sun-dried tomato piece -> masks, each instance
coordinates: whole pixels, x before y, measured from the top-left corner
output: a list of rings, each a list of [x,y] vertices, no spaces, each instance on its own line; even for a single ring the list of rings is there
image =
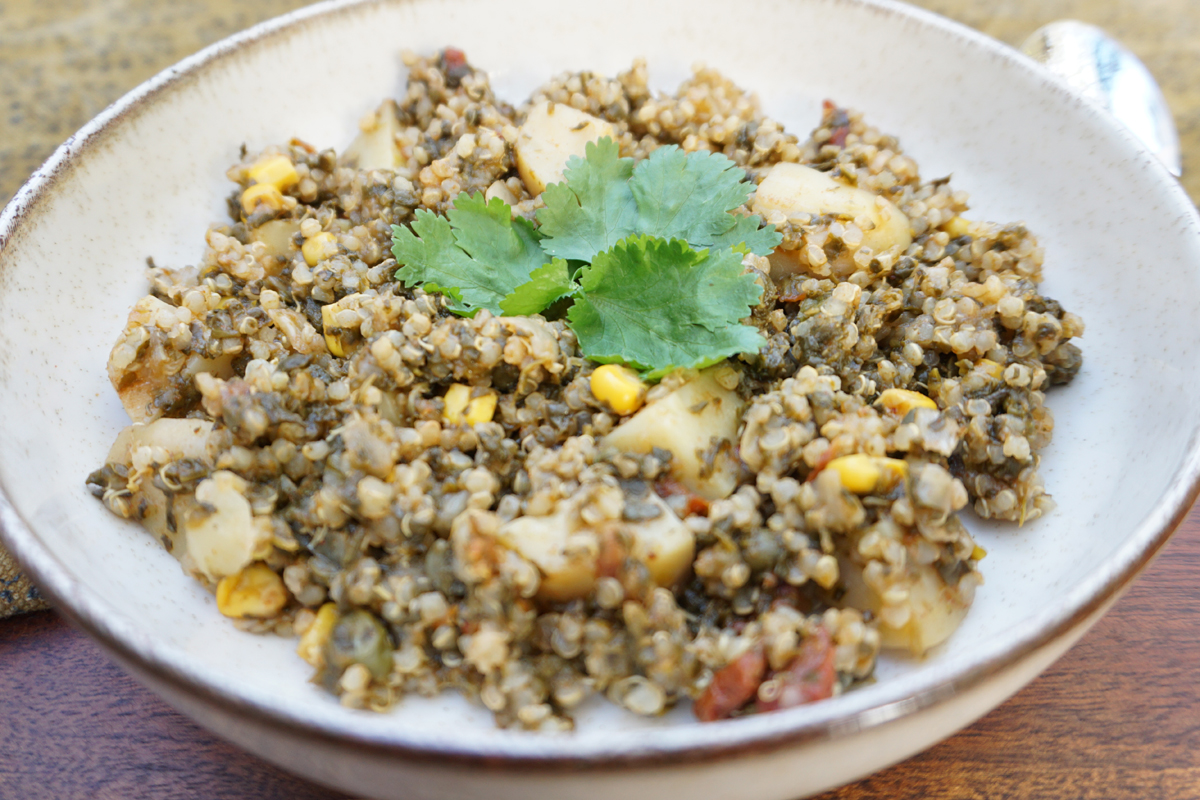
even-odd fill
[[[447,85],[451,88],[457,88],[463,78],[473,71],[467,63],[465,53],[460,49],[448,47],[441,54],[441,66],[447,78]]]
[[[829,100],[824,100],[823,105],[822,127],[828,128],[831,132],[829,143],[843,148],[849,130],[850,121],[847,112]]]
[[[762,648],[755,647],[715,673],[712,680],[694,704],[694,713],[701,722],[708,722],[726,718],[750,701],[756,694],[766,672],[766,660]]]
[[[758,709],[763,712],[789,708],[832,697],[836,674],[834,663],[834,649],[830,635],[824,627],[818,627],[815,633],[802,642],[797,655],[786,668],[771,677],[780,685],[777,695],[768,701],[759,697]]]
[[[596,574],[601,577],[619,577],[624,567],[628,554],[625,544],[621,539],[613,526],[609,526],[600,532],[599,539],[600,548],[596,564]]]
[[[658,480],[654,485],[655,492],[663,499],[674,496],[687,496],[685,511],[686,515],[707,515],[710,505],[709,501],[693,493],[679,481],[670,477]]]

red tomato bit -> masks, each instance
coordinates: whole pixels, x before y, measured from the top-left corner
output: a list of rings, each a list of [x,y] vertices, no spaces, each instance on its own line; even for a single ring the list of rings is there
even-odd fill
[[[829,143],[839,147],[843,147],[848,134],[850,121],[846,112],[829,100],[824,100],[823,107],[822,127],[828,128],[831,132]]]
[[[823,627],[818,627],[815,633],[801,643],[798,654],[786,668],[772,676],[780,685],[777,696],[769,701],[759,700],[758,709],[764,712],[793,707],[832,697],[836,674],[834,663],[835,651],[828,631]]]
[[[728,717],[755,697],[766,670],[766,659],[761,647],[755,647],[715,673],[712,680],[694,704],[694,713],[701,722],[710,722]]]

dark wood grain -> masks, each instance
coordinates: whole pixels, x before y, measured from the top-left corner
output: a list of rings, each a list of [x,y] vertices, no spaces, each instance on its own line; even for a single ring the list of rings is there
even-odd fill
[[[1022,692],[968,729],[924,753],[862,781],[822,796],[821,800],[1191,800],[1200,797],[1200,586],[1200,509],[1195,508],[1165,550],[1114,609],[1074,649]],[[295,778],[213,737],[161,702],[110,662],[94,643],[49,611],[0,623],[0,798],[28,800],[246,800],[340,800],[345,796]]]
[[[111,662],[97,645],[50,610],[5,621],[0,627],[0,799],[9,800],[188,800],[200,799],[323,800],[345,797],[290,775],[208,734],[158,699]]]

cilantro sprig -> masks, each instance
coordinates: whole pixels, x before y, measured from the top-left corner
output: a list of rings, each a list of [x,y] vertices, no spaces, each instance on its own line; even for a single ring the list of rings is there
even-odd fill
[[[632,158],[619,158],[617,144],[609,137],[586,146],[586,159],[572,157],[567,166],[565,183],[548,185],[543,195],[545,207],[537,212],[543,248],[549,255],[586,261],[630,235],[641,234],[667,239],[680,239],[695,247],[732,247],[743,243],[754,254],[767,255],[782,239],[772,225],[762,229],[758,216],[736,216],[730,212],[744,204],[753,188],[742,170],[723,155],[701,151],[688,153],[675,146],[661,147],[635,166]]]
[[[585,355],[599,362],[620,361],[646,372],[648,378],[659,378],[675,366],[705,367],[737,353],[757,351],[765,342],[757,329],[738,323],[760,299],[762,289],[741,270],[742,255],[730,250],[695,250],[679,239],[668,240],[647,236],[632,236],[618,242],[613,248],[597,254],[591,266],[583,269],[568,317]]]
[[[562,182],[546,186],[536,226],[512,215],[511,207],[499,199],[460,194],[445,218],[420,210],[410,229],[393,225],[393,253],[401,267],[395,275],[402,282],[447,294],[453,312],[470,316],[482,308],[503,315],[533,315],[568,297],[573,301],[566,317],[587,357],[600,362],[622,362],[655,379],[678,367],[703,367],[735,354],[756,351],[765,341],[755,328],[741,323],[761,297],[761,288],[742,268],[742,251],[766,255],[780,242],[780,234],[757,217],[730,213],[742,206],[753,188],[739,168],[721,154],[687,153],[674,146],[661,147],[640,163],[619,156],[618,145],[609,137],[587,146],[584,158],[571,157]],[[573,271],[567,260],[585,264]]]
[[[532,273],[547,263],[547,257],[539,242],[539,235],[532,224],[521,218],[513,218],[510,206],[497,197],[486,203],[481,194],[469,196],[464,193],[457,197],[446,218],[425,210],[418,211],[411,230],[393,225],[393,253],[401,267],[395,277],[408,285],[424,284],[427,290],[444,292],[454,300],[450,308],[457,313],[472,315],[481,307],[497,315],[502,314],[502,301],[515,289],[528,281]]]

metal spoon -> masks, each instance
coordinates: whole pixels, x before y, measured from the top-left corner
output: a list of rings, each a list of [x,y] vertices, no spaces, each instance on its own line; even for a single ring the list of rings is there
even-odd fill
[[[1022,43],[1020,50],[1062,78],[1076,91],[1100,104],[1121,122],[1153,152],[1176,178],[1182,174],[1181,154],[1178,136],[1168,105],[1158,85],[1144,64],[1131,52],[1099,28],[1074,20],[1061,20],[1039,28]]]

